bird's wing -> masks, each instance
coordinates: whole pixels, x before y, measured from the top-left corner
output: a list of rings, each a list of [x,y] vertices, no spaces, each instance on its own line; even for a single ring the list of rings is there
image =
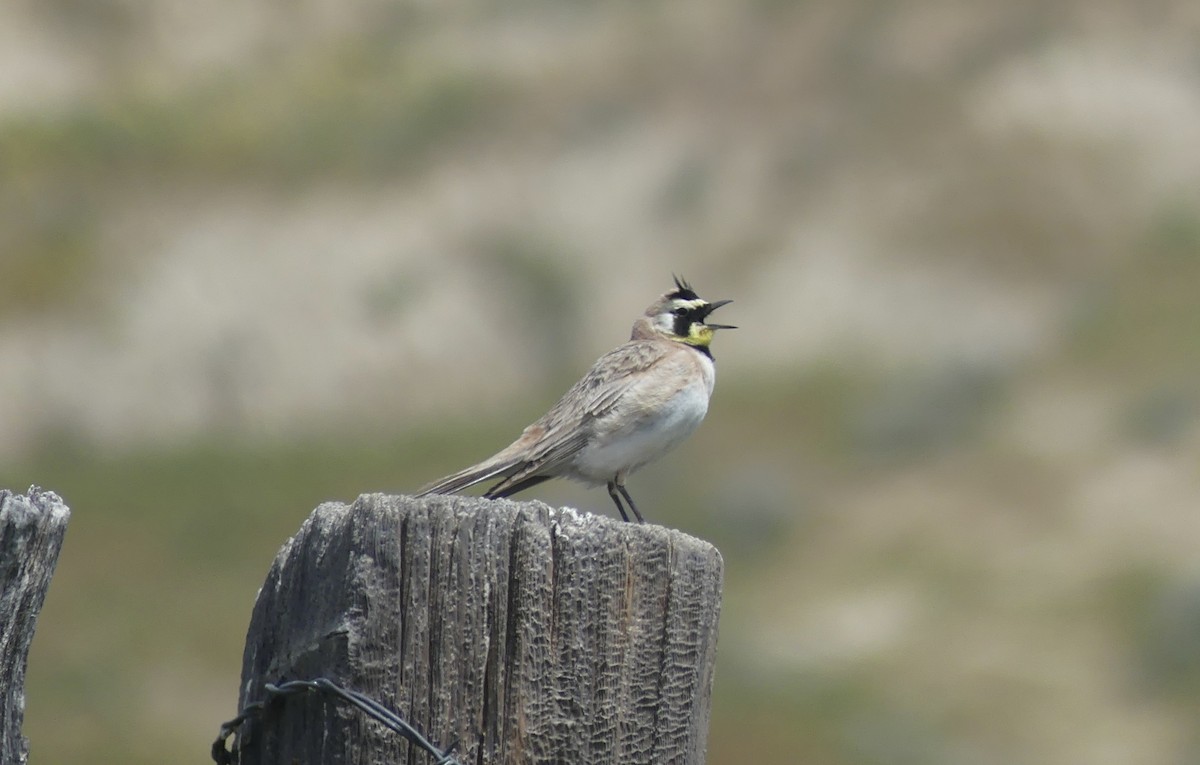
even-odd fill
[[[631,341],[602,356],[585,375],[540,419],[528,427],[516,441],[489,459],[438,480],[420,489],[416,496],[455,493],[476,484],[496,478],[503,479],[485,494],[490,497],[505,496],[528,486],[531,478],[539,474],[553,474],[585,446],[591,434],[589,422],[611,410],[628,390],[636,385],[642,374],[666,353],[660,345],[643,341]]]
[[[631,341],[602,356],[584,376],[540,419],[525,429],[521,437],[489,460],[441,480],[423,489],[422,493],[452,493],[468,486],[498,477],[503,478],[484,495],[490,497],[506,496],[530,485],[534,476],[553,476],[586,445],[592,434],[590,422],[612,410],[626,393],[640,382],[644,373],[668,352],[661,344],[642,341]]]

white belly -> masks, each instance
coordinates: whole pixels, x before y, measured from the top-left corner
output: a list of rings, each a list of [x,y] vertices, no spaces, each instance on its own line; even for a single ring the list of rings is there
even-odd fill
[[[619,474],[627,474],[658,458],[688,437],[702,421],[707,411],[711,387],[709,380],[697,380],[697,382],[682,389],[653,415],[627,427],[615,428],[596,438],[575,457],[574,466],[576,477],[592,484],[605,483]]]

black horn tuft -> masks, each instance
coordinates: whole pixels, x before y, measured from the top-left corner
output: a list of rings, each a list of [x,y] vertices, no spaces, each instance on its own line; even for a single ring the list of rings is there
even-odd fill
[[[672,298],[687,300],[694,300],[700,298],[683,277],[673,275],[673,279],[676,286],[677,290],[669,295]]]

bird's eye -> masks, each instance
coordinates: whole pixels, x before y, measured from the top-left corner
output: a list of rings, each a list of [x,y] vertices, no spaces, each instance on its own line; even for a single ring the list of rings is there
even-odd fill
[[[672,315],[677,316],[683,316],[685,312],[685,309],[681,307],[677,307],[671,311]]]

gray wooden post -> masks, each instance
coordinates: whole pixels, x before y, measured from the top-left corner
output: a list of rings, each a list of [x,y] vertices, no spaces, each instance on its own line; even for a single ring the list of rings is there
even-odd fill
[[[55,494],[35,488],[23,495],[0,489],[0,763],[7,765],[24,765],[28,760],[28,742],[21,733],[25,707],[24,684],[28,653],[39,614],[59,555],[70,513],[68,509]]]
[[[325,677],[381,701],[439,746],[458,741],[455,757],[473,765],[526,763],[696,765],[704,763],[722,581],[722,560],[715,547],[680,532],[548,507],[542,503],[441,496],[419,498],[365,494],[350,506],[332,503],[320,505],[279,553],[255,604],[244,656],[240,706],[265,699],[264,683]],[[434,763],[433,759],[351,707],[309,694],[278,699],[242,726],[235,745],[241,763]]]

